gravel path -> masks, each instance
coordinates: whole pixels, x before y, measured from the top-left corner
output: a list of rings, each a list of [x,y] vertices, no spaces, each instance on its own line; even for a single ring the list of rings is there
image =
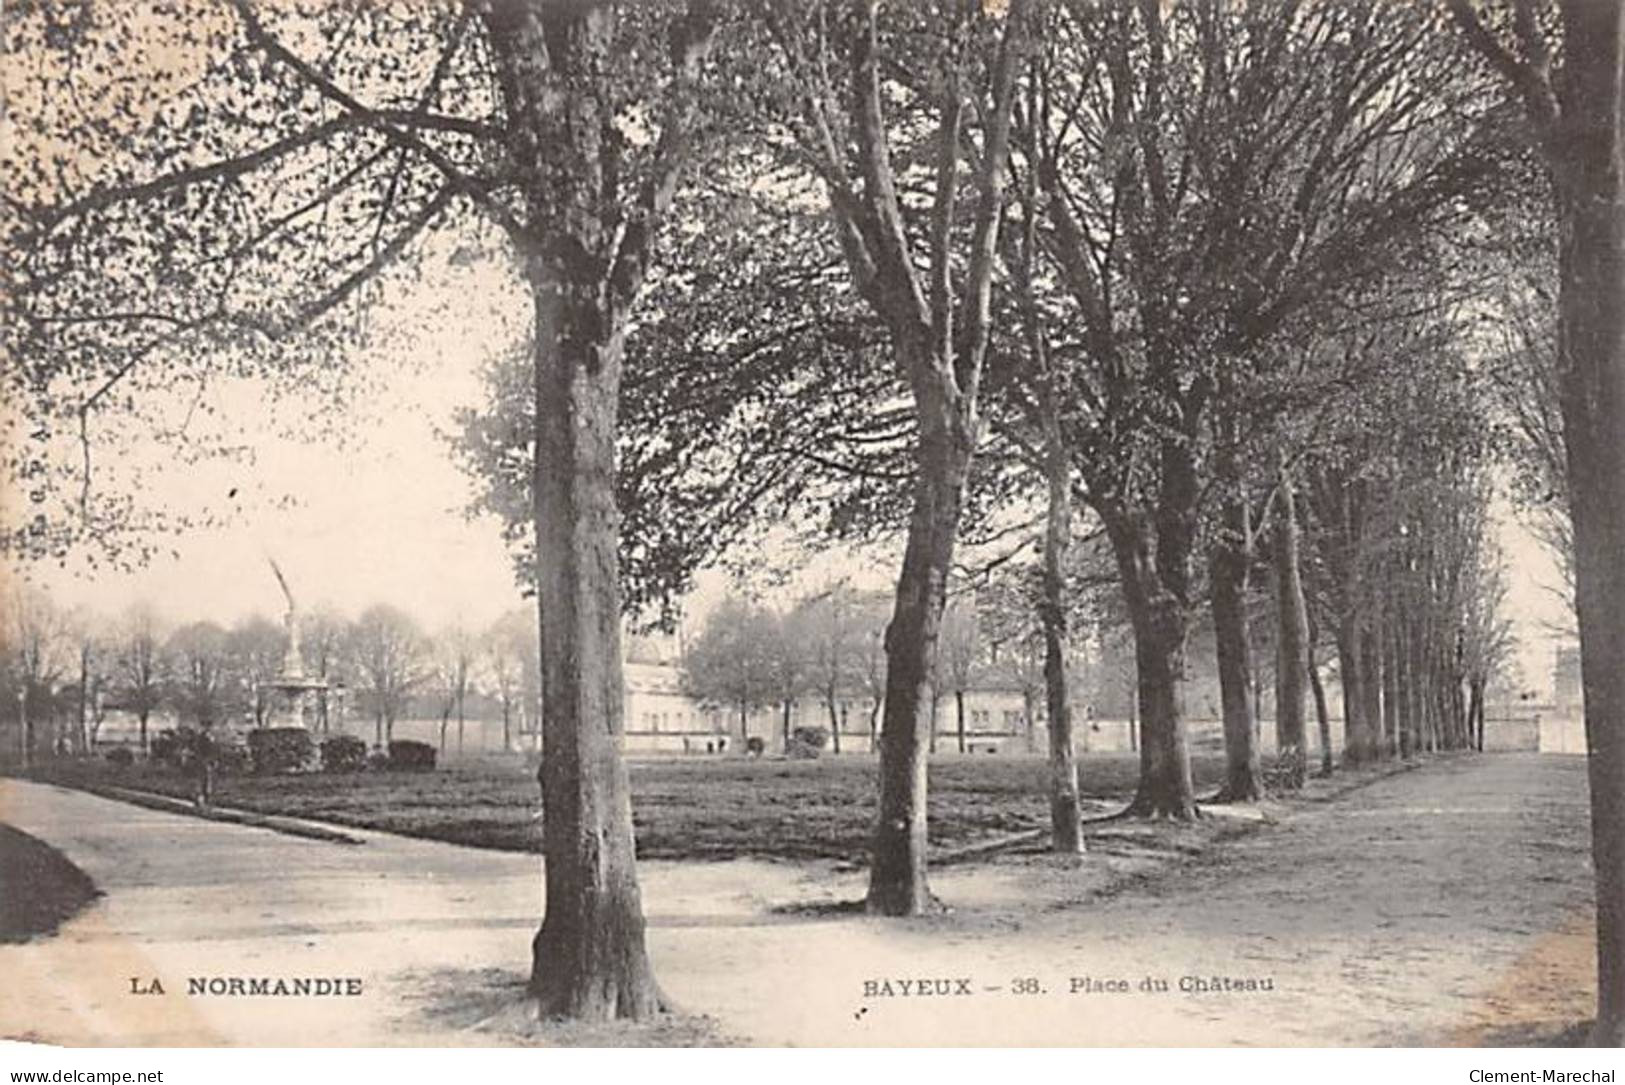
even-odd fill
[[[755,862],[641,864],[652,954],[665,989],[681,1009],[710,1018],[705,1026],[617,1034],[533,1032],[514,1006],[541,901],[536,859],[369,833],[357,848],[165,814],[43,785],[0,781],[0,819],[57,846],[107,894],[50,940],[0,948],[0,1034],[65,1044],[496,1044],[517,1039],[673,1042],[719,1037],[761,1044],[873,1044],[1332,1045],[1526,1043],[1560,1031],[1590,1011],[1592,923],[1583,761],[1553,754],[1445,758],[1321,801],[1298,804],[1279,822],[1236,822],[1237,834],[1186,862],[1122,879],[1133,864],[1106,839],[1080,863],[1034,854],[941,869],[932,881],[950,914],[919,922],[870,919],[822,907],[861,896],[863,875],[823,865]],[[189,977],[359,977],[361,995],[320,997],[188,996]],[[131,994],[131,978],[142,988],[158,978],[164,994]]]

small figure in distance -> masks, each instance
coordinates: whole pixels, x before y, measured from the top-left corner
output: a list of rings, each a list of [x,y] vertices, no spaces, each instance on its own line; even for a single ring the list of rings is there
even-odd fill
[[[203,727],[196,732],[193,742],[191,765],[194,775],[194,803],[199,810],[208,810],[212,797],[212,790],[215,762],[215,743],[209,728]]]

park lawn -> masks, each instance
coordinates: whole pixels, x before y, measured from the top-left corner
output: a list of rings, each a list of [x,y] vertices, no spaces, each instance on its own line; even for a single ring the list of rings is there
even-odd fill
[[[0,824],[0,884],[6,887],[0,894],[0,943],[23,942],[40,935],[49,935],[97,896],[98,892],[90,878],[53,847],[8,825]]]
[[[815,760],[691,758],[629,761],[639,857],[657,859],[760,857],[857,859],[865,853],[876,803],[876,762],[869,756],[848,755]],[[540,851],[539,791],[533,768],[518,756],[460,762],[429,772],[223,776],[215,785],[216,804],[481,847],[532,852]],[[1040,757],[940,755],[930,764],[930,839],[933,847],[950,849],[1048,825],[1047,762]],[[156,765],[120,766],[89,759],[60,761],[37,767],[32,776],[68,786],[123,787],[190,799],[190,778]],[[1138,778],[1137,754],[1090,754],[1080,759],[1080,782],[1085,799],[1107,804],[1127,800]],[[1215,788],[1223,773],[1222,756],[1192,752],[1198,790]]]

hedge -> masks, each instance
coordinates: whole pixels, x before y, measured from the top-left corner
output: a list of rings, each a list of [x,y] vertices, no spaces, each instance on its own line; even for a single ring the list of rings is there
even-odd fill
[[[347,735],[337,735],[323,741],[320,748],[322,769],[326,772],[359,772],[367,767],[368,749],[366,742],[358,737]]]
[[[435,767],[437,751],[434,747],[426,743],[410,740],[393,740],[388,746],[388,764],[390,769],[405,771],[432,771]]]
[[[314,743],[309,731],[303,728],[262,728],[248,732],[248,746],[254,771],[259,774],[284,773],[302,771],[312,764],[315,754]]]

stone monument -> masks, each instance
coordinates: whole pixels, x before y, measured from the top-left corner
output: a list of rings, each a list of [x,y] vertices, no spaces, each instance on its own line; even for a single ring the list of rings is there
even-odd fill
[[[306,728],[307,707],[313,694],[322,694],[328,687],[323,679],[305,677],[300,650],[297,603],[284,574],[274,559],[266,556],[287,603],[284,620],[287,637],[287,646],[278,674],[267,683],[273,694],[267,715],[267,726],[277,728]]]

